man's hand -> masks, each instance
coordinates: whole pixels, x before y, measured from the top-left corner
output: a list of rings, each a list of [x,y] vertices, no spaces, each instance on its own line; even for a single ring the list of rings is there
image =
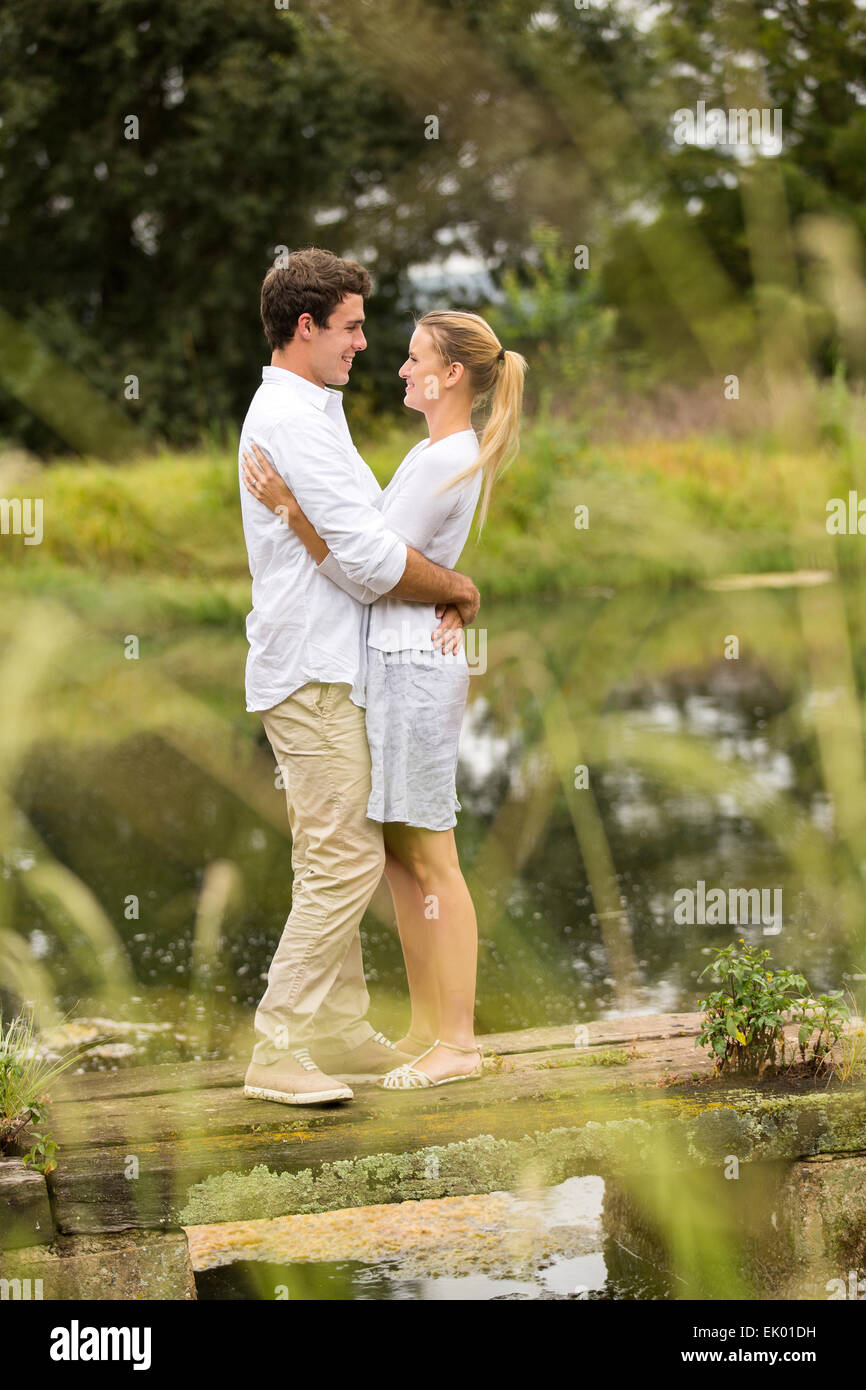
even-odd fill
[[[437,618],[442,620],[440,624],[431,635],[435,650],[441,650],[443,654],[456,654],[461,649],[463,624],[460,614],[453,604],[437,604],[435,610]]]
[[[455,571],[455,575],[463,582],[461,593],[451,600],[457,610],[464,625],[470,625],[474,622],[480,607],[481,598],[480,593],[470,578]]]

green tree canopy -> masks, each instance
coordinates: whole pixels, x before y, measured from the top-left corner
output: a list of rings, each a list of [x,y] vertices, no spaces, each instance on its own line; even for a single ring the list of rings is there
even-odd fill
[[[0,12],[0,308],[16,332],[0,330],[0,432],[47,452],[74,441],[39,400],[51,395],[51,359],[22,353],[28,334],[151,433],[184,443],[241,416],[267,354],[258,318],[258,286],[278,247],[319,243],[364,260],[377,286],[368,310],[372,351],[361,358],[356,385],[377,407],[397,402],[394,380],[415,311],[429,306],[408,276],[409,267],[462,250],[514,292],[537,284],[538,225],[554,229],[566,250],[584,243],[591,248],[592,293],[564,285],[561,304],[574,303],[581,353],[595,340],[581,316],[615,310],[615,350],[638,350],[667,374],[714,371],[731,355],[757,352],[756,283],[790,297],[805,290],[803,248],[760,258],[746,210],[765,190],[779,190],[785,226],[806,212],[833,213],[864,235],[866,14],[853,0],[670,1],[651,8],[620,0],[577,8],[572,0],[293,0],[290,10],[250,0],[7,0]],[[761,104],[782,109],[783,152],[744,160],[730,147],[674,143],[672,113],[701,99],[714,106]],[[839,348],[827,316],[809,343],[815,361],[831,366]],[[484,291],[477,286],[437,296],[470,306]],[[123,399],[128,376],[139,378],[140,400]],[[554,348],[568,328],[557,320]]]

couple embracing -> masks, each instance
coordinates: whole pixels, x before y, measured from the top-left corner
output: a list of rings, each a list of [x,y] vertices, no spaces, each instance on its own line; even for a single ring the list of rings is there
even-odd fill
[[[526,363],[519,354],[504,350],[486,321],[471,313],[435,310],[418,320],[401,368],[405,405],[425,416],[429,435],[409,450],[383,491],[352,443],[338,387],[347,385],[354,356],[365,348],[364,304],[372,283],[360,264],[308,247],[266,273],[260,310],[272,357],[244,421],[239,452],[243,525],[252,579],[252,610],[247,619],[246,709],[259,713],[284,782],[292,840],[292,904],[255,1018],[256,1041],[243,1093],[290,1105],[352,1099],[345,1077],[376,1075],[388,1090],[440,1085],[481,1074],[481,1055],[474,1038],[477,930],[472,900],[461,872],[455,842],[457,745],[470,677],[461,632],[477,615],[481,596],[469,577],[451,569],[463,549],[479,499],[483,524],[495,478],[516,451]],[[392,895],[411,996],[411,1026],[396,1043],[373,1030],[358,926],[384,871]],[[470,417],[482,397],[490,410],[480,443]]]

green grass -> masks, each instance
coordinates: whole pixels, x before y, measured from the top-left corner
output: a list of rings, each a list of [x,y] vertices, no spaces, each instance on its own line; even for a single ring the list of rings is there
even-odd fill
[[[833,475],[840,490],[852,480],[832,455],[799,457],[719,439],[649,440],[640,444],[585,445],[575,428],[558,422],[527,427],[520,455],[497,485],[488,521],[479,540],[475,524],[458,566],[473,576],[485,599],[572,595],[586,588],[681,584],[732,571],[785,569],[818,563],[827,543],[822,505],[829,483],[818,489],[812,511],[793,533],[791,486]],[[249,607],[249,578],[239,518],[235,454],[214,449],[190,454],[163,453],[118,467],[85,460],[39,467],[0,459],[0,483],[5,496],[41,496],[45,503],[43,544],[26,547],[18,536],[0,540],[0,588],[8,594],[56,599],[104,630],[237,629]],[[396,429],[363,451],[379,481],[385,483],[413,438]],[[589,506],[589,529],[574,529],[577,504]]]

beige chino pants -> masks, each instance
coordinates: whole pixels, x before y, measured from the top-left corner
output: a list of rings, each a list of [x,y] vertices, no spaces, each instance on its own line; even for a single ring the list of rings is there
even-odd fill
[[[255,1015],[254,1063],[266,1065],[279,1060],[288,1051],[326,1040],[347,1048],[355,1047],[374,1033],[365,1017],[370,1003],[363,970],[359,924],[383,873],[385,856],[381,825],[365,817],[371,779],[364,711],[349,700],[350,685],[342,683],[308,683],[261,717],[278,766],[282,769],[292,838],[293,891],[291,909],[268,973],[268,986]]]

